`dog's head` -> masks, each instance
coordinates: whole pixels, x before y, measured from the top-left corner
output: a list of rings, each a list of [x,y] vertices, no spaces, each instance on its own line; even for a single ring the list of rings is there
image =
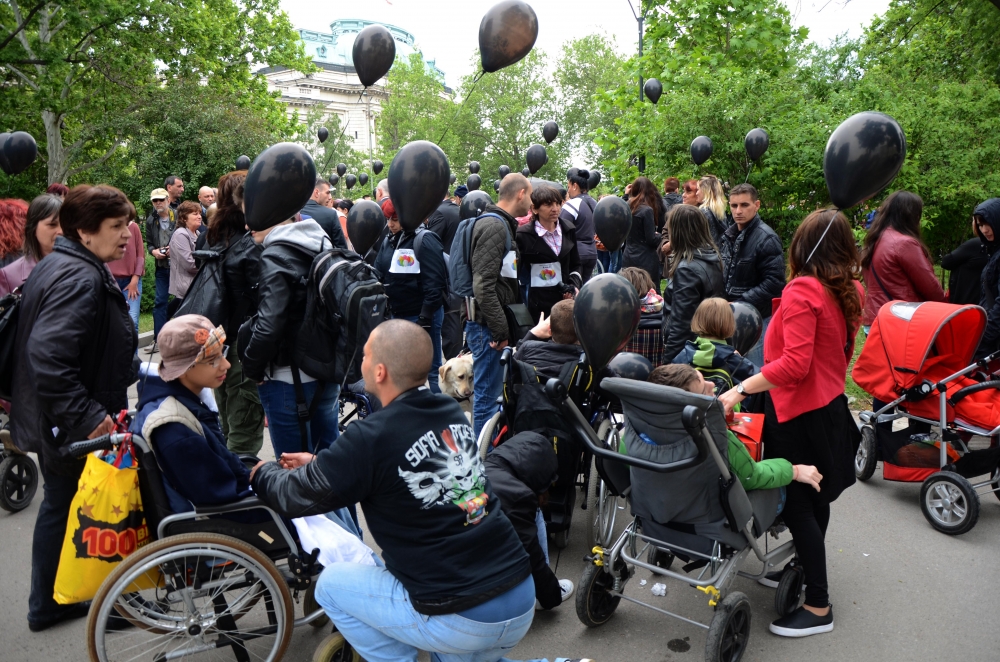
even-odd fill
[[[473,359],[471,354],[465,354],[450,359],[439,368],[439,385],[442,393],[456,399],[463,399],[471,397],[473,393]]]

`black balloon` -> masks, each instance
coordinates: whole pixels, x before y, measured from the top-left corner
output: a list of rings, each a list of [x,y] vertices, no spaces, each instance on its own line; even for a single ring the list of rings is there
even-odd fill
[[[589,170],[588,189],[591,190],[595,189],[601,181],[601,173],[595,170]]]
[[[302,146],[292,143],[277,143],[258,155],[251,165],[246,176],[244,198],[246,224],[252,230],[260,232],[292,217],[306,204],[312,195],[316,180],[316,168],[312,158]]]
[[[392,65],[395,58],[396,50],[394,39],[386,27],[378,24],[373,24],[363,29],[356,37],[353,46],[353,63],[361,83],[366,87],[373,85],[381,78],[387,74]]]
[[[509,174],[510,174],[511,170],[508,165],[503,165],[499,167],[498,173],[501,180]]]
[[[547,153],[544,147],[539,144],[533,144],[528,149],[526,155],[526,160],[528,168],[531,174],[535,173],[547,163]]]
[[[450,173],[449,178],[449,184],[453,184],[457,181],[457,177],[454,173]]]
[[[335,173],[334,173],[330,175],[329,180],[331,186],[335,186],[339,183],[340,179],[339,175]]]
[[[345,185],[348,190],[352,189],[357,182],[357,177],[353,174],[347,174],[345,178]]]
[[[503,0],[491,8],[483,17],[479,31],[479,45],[483,70],[489,74],[519,61],[531,51],[538,34],[538,21],[534,10],[526,3],[521,0]]]
[[[557,123],[554,121],[548,121],[543,126],[542,134],[546,143],[550,143],[557,137],[559,129]]]
[[[450,167],[444,153],[436,144],[426,141],[414,141],[404,146],[396,155],[390,165],[388,181],[393,203],[398,215],[399,221],[404,230],[415,231],[441,203],[448,190]]]
[[[499,192],[500,186],[500,182],[499,180],[495,180],[493,186],[495,191],[498,192]]]
[[[469,165],[469,170],[471,174],[479,174],[481,167],[478,161],[472,161]]]
[[[838,209],[846,209],[872,197],[891,183],[904,163],[906,151],[906,140],[903,130],[893,118],[885,114],[869,111],[856,114],[842,122],[832,134],[825,149],[823,170],[831,201]]]
[[[747,154],[751,161],[758,161],[767,150],[769,146],[769,136],[766,131],[760,128],[756,128],[749,131],[745,138],[745,147]]]
[[[491,198],[485,191],[472,191],[463,198],[460,207],[460,219],[463,220],[476,217],[483,213],[487,206],[493,202]]]
[[[643,87],[643,91],[646,97],[654,104],[656,104],[661,96],[663,90],[662,85],[658,79],[652,78],[646,80]]]
[[[730,306],[734,314],[736,323],[735,330],[729,343],[744,357],[756,344],[760,338],[763,328],[763,320],[758,310],[752,305],[742,302],[731,302]]]
[[[472,191],[480,189],[482,182],[480,175],[476,174],[471,174],[467,179],[466,185],[469,190]]]
[[[575,299],[574,312],[574,324],[577,336],[593,369],[598,372],[618,353],[625,347],[638,325],[640,318],[640,301],[635,289],[625,278],[616,274],[600,274],[583,285]]]
[[[614,357],[608,364],[608,368],[614,371],[619,377],[646,382],[654,367],[651,362],[646,358],[640,354],[629,352],[621,352]]]
[[[358,183],[362,186],[366,185],[367,184],[369,180],[369,176],[365,173],[360,173],[358,177]]]
[[[4,173],[10,175],[11,173],[9,163],[8,163],[4,154],[4,146],[11,133],[7,132],[0,133],[0,169],[2,169]]]
[[[328,128],[324,127],[319,127],[317,134],[318,138],[321,143],[325,142],[329,136]]]
[[[593,213],[596,233],[608,252],[613,252],[619,250],[628,236],[632,222],[632,214],[628,203],[619,196],[607,196],[598,202]]]
[[[347,165],[343,163],[338,163],[336,167],[336,171],[339,176],[343,177],[346,173],[347,169]]]
[[[24,171],[36,160],[38,151],[36,141],[28,132],[18,131],[10,134],[3,145],[4,156],[8,166],[10,175],[16,175]]]
[[[370,200],[360,200],[353,205],[348,213],[347,222],[347,233],[355,252],[364,255],[376,244],[386,226],[386,219],[378,204]]]
[[[374,160],[372,163],[372,172],[376,175],[380,174],[384,167],[383,161],[379,160]]]
[[[711,139],[706,136],[699,136],[691,142],[690,152],[694,163],[699,166],[709,159],[712,155],[713,147]]]
[[[242,155],[236,160],[235,165],[236,170],[248,170],[251,164],[251,161],[249,157],[245,155]]]
[[[526,177],[530,177],[532,173],[530,169],[526,167],[522,169],[521,174]]]

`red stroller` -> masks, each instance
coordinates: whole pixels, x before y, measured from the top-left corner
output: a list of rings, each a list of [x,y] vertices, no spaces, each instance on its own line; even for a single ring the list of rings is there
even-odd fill
[[[878,459],[883,461],[883,479],[906,482],[921,482],[921,508],[929,523],[937,530],[954,535],[971,531],[979,516],[979,490],[985,488],[1000,497],[1000,445],[1000,376],[990,374],[988,364],[1000,356],[1000,352],[973,363],[972,358],[986,324],[986,313],[978,306],[931,302],[913,303],[894,301],[882,306],[852,372],[855,382],[886,406],[860,413],[863,438],[855,460],[856,477],[864,482],[873,475]],[[968,443],[975,434],[991,438],[990,448],[970,450]],[[908,428],[892,431],[892,420],[908,418]],[[974,484],[968,479],[989,474],[989,479]]]

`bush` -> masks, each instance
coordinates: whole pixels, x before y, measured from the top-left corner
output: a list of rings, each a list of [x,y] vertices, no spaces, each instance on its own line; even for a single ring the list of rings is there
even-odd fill
[[[145,273],[142,280],[142,292],[140,306],[140,312],[145,313],[152,312],[154,306],[155,296],[155,260],[147,251],[145,258]]]

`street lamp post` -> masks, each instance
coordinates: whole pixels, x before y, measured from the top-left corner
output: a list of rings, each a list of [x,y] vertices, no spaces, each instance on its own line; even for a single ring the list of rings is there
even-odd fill
[[[640,4],[640,11],[637,13],[630,0],[629,5],[636,20],[638,25],[638,53],[640,60],[643,54],[644,22],[645,13],[642,7],[642,0],[639,0]],[[644,101],[643,80],[641,72],[641,62],[640,64],[640,71],[638,83],[640,107]],[[640,173],[643,173],[645,169],[645,155],[640,155],[638,161],[638,168]]]

